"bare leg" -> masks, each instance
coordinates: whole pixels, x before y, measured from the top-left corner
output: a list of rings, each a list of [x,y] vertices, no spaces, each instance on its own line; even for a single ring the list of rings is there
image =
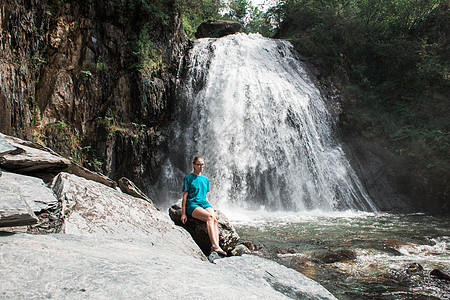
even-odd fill
[[[224,250],[220,249],[219,242],[217,223],[217,219],[215,214],[212,208],[209,210],[209,208],[206,210],[202,208],[198,207],[193,211],[192,215],[193,217],[202,221],[206,222],[207,231],[212,245],[212,247],[218,247],[217,253]]]
[[[213,215],[215,223],[214,230],[213,235],[214,233],[215,239],[217,242],[217,246],[219,246],[220,239],[219,239],[218,222],[218,217],[215,213],[214,209],[211,207],[209,207],[204,210],[208,211],[208,212]]]

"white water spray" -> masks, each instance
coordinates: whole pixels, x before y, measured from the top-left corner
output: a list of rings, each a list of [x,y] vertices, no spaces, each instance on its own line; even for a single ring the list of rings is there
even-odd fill
[[[375,209],[350,165],[333,133],[334,121],[327,109],[322,97],[294,52],[291,44],[287,41],[268,39],[256,34],[237,34],[218,39],[200,39],[195,42],[180,71],[174,121],[170,128],[170,138],[169,155],[161,182],[165,189],[172,190],[169,202],[181,197],[181,179],[192,169],[191,158],[197,154],[204,156],[207,164],[204,174],[210,178],[212,188],[209,198],[214,206],[222,207],[237,206],[244,208],[257,208],[264,207],[268,210],[291,210],[296,211],[315,210],[330,211],[350,209],[371,211]]]

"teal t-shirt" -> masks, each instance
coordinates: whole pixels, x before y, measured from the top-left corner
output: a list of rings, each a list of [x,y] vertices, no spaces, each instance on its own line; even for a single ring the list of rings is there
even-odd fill
[[[208,203],[206,199],[206,195],[210,190],[209,179],[205,176],[202,175],[198,176],[192,173],[190,173],[184,177],[183,190],[188,192],[187,200],[186,202],[186,206],[190,206],[195,205],[202,206]]]

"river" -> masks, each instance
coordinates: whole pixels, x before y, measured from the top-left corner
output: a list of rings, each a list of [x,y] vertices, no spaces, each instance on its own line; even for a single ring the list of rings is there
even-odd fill
[[[402,215],[344,212],[327,214],[316,213],[272,213],[254,212],[250,213],[229,211],[228,214],[243,240],[250,240],[259,245],[259,255],[269,258],[297,270],[320,283],[339,299],[450,299],[450,281],[439,279],[430,275],[431,271],[438,269],[450,275],[450,218],[446,216],[428,216],[420,214]],[[324,263],[330,253],[338,253],[338,251],[355,255],[334,263]]]

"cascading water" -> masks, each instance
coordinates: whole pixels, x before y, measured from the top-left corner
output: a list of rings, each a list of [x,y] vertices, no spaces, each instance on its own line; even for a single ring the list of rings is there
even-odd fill
[[[234,205],[246,208],[264,207],[269,210],[289,210],[300,211],[317,209],[327,211],[350,209],[371,211],[375,209],[346,158],[333,132],[334,120],[327,110],[324,100],[298,59],[289,42],[264,38],[258,34],[238,34],[216,39],[200,39],[196,41],[188,56],[184,58],[180,71],[174,120],[170,126],[170,138],[168,159],[164,166],[159,189],[169,191],[168,200],[172,201],[181,197],[181,183],[183,176],[192,170],[191,158],[198,153],[206,159],[205,175],[210,178],[212,188],[209,198],[213,205],[220,208]]]

